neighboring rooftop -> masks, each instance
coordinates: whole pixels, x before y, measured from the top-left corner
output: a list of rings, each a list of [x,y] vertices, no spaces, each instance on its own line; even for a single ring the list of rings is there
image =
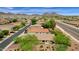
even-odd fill
[[[33,25],[35,26],[30,26],[30,29],[29,27],[28,32],[32,32],[35,33],[33,32],[38,33],[48,33],[49,31],[49,30],[44,28],[39,25]]]
[[[29,27],[27,31],[29,33],[35,33],[35,37],[36,35],[38,39],[41,40],[53,40],[53,36],[49,31],[48,29],[41,27],[41,25],[33,25]]]

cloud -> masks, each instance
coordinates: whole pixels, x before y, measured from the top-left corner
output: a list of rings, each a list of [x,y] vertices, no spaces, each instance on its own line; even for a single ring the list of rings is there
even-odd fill
[[[5,7],[8,9],[15,9],[12,7]]]
[[[9,12],[17,14],[17,13],[24,14],[42,14],[46,12],[48,13],[57,12],[59,14],[65,14],[63,15],[67,14],[65,15],[70,14],[68,15],[73,14],[79,14],[79,8],[62,8],[64,7],[60,8],[62,7],[56,8],[58,7],[54,8],[56,7],[0,7],[0,12],[3,12],[8,13]]]
[[[52,8],[47,7],[49,8],[46,7],[23,7],[25,8],[21,7],[6,7],[2,8],[1,6],[0,11],[8,13],[8,12],[15,13],[19,13],[23,14],[21,13],[28,14],[32,14],[30,13],[35,14],[33,13],[37,14],[41,14],[46,12],[51,13],[52,12],[59,11],[59,10]]]

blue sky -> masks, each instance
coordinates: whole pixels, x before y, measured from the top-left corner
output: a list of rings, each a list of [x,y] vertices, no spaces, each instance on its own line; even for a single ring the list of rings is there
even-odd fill
[[[62,15],[79,15],[79,7],[0,7],[0,12],[2,12],[9,13],[7,12],[18,14],[16,13],[23,14],[42,14],[46,12],[47,13],[51,13],[55,12]]]

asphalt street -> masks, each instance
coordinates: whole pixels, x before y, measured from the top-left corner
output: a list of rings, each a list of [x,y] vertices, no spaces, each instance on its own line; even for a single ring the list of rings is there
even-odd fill
[[[68,33],[76,39],[79,40],[79,29],[75,28],[72,27],[60,22],[56,22],[56,24]]]
[[[1,51],[14,40],[12,39],[18,36],[26,30],[31,24],[31,23],[27,25],[23,28],[22,29],[15,33],[11,36],[5,40],[1,43],[0,44],[0,51]]]

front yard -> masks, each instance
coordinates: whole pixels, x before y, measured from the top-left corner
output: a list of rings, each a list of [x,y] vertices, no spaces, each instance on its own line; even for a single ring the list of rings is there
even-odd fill
[[[23,35],[14,39],[15,44],[19,44],[21,46],[18,48],[24,51],[31,51],[33,47],[39,43],[39,42],[36,36],[35,35],[31,35],[27,34],[28,35]]]

